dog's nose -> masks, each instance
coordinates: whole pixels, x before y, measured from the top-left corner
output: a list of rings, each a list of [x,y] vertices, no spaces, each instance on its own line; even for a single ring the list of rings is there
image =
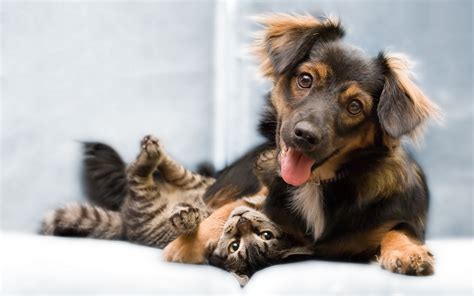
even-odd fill
[[[319,143],[321,138],[320,133],[318,129],[315,125],[310,122],[306,121],[300,121],[295,125],[294,130],[294,134],[296,142],[304,148],[309,150]]]
[[[246,218],[242,217],[240,217],[238,221],[236,226],[240,232],[247,232],[251,229],[251,225],[250,221]]]

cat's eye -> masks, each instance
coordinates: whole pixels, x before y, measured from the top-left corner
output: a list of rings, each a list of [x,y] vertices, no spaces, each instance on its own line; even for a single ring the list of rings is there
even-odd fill
[[[347,106],[347,110],[351,115],[355,115],[359,114],[362,110],[362,104],[359,100],[355,99],[354,98]]]
[[[297,83],[300,88],[309,88],[311,87],[313,82],[313,78],[309,73],[305,72],[303,72],[297,76]]]
[[[233,253],[237,251],[238,250],[240,245],[239,241],[234,241],[229,245],[228,249],[229,253]]]
[[[260,237],[265,240],[269,240],[273,238],[274,236],[272,235],[274,234],[269,231],[264,231],[260,233]]]

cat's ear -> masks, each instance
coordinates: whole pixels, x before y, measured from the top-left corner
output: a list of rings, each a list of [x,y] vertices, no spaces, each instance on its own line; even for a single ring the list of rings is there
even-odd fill
[[[314,254],[314,251],[312,247],[310,246],[295,246],[297,247],[292,247],[287,249],[283,251],[281,255],[283,260],[291,256],[304,255],[310,255]]]
[[[250,279],[249,276],[241,274],[235,272],[231,272],[237,280],[239,283],[241,287],[243,287],[248,283]]]

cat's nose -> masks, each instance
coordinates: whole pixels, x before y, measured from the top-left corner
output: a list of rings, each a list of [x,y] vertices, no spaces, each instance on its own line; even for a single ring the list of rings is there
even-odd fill
[[[238,221],[236,226],[240,232],[247,232],[251,229],[251,225],[250,220],[247,219],[243,217],[240,217]]]

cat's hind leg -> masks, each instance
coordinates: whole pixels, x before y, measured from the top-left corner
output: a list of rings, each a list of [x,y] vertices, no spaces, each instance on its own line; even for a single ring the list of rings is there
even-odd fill
[[[84,237],[104,239],[119,239],[123,238],[123,232],[124,228],[122,218],[119,212],[104,209],[100,207],[87,204],[71,204],[61,208],[57,209],[47,214],[42,223],[41,233],[45,235],[49,235],[75,237]]]

